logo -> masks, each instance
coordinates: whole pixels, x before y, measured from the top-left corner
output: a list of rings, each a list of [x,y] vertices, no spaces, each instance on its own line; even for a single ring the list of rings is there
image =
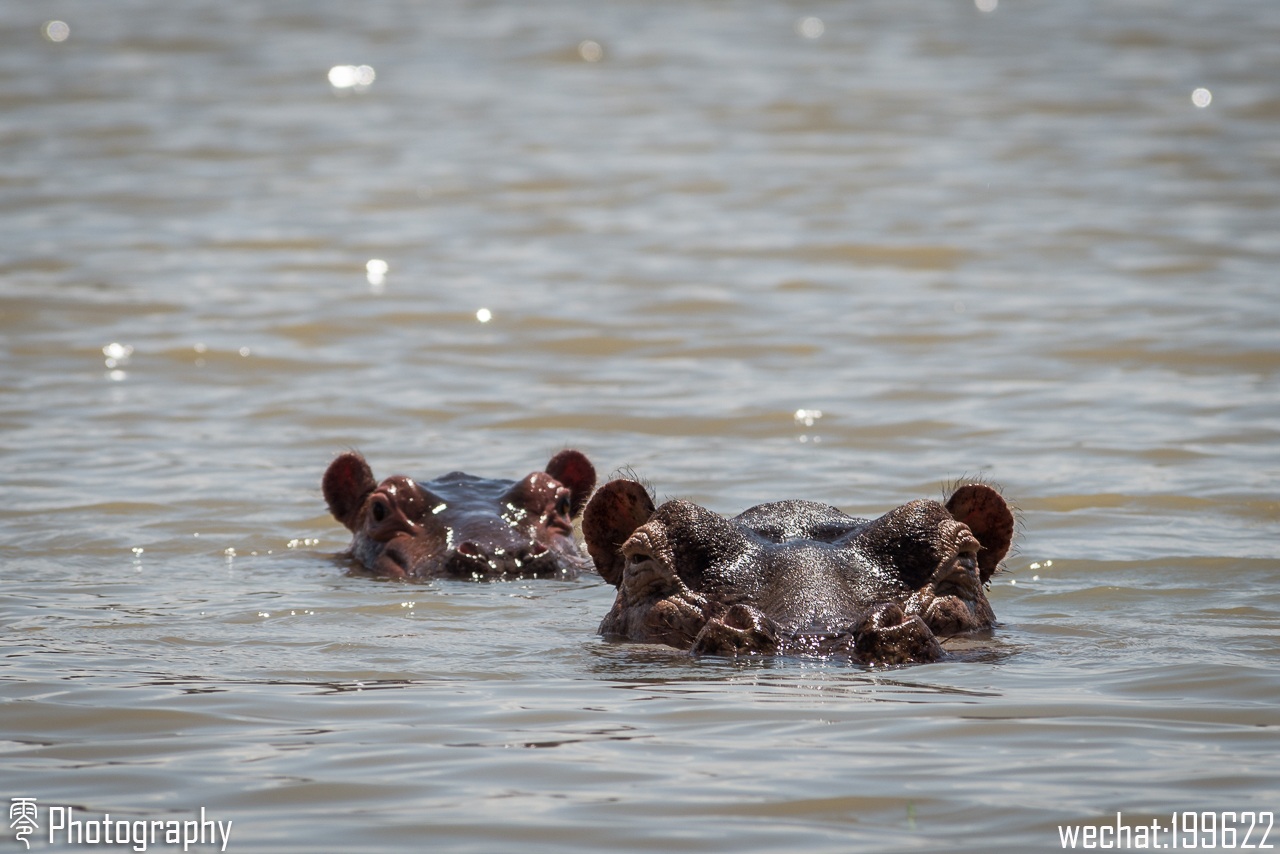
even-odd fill
[[[9,815],[11,822],[10,827],[15,830],[15,838],[22,841],[28,850],[30,846],[28,836],[39,829],[36,798],[22,797],[11,798],[11,804]]]

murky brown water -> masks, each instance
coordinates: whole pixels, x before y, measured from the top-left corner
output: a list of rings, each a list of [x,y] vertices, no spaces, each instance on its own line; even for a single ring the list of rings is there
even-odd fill
[[[7,648],[0,662],[0,798],[37,798],[41,830],[30,841],[48,848],[49,806],[132,820],[232,819],[229,850],[708,851],[1059,850],[1059,824],[1169,821],[1172,812],[1280,809],[1280,561],[1280,87],[1280,6],[1272,2],[1000,2],[726,3],[163,3],[71,1],[0,5],[0,618]],[[613,597],[600,581],[401,585],[347,577],[332,556],[346,541],[319,498],[318,478],[335,452],[358,446],[380,473],[522,475],[566,445],[584,449],[605,473],[629,465],[658,489],[733,514],[758,501],[801,496],[872,515],[975,472],[1000,482],[1022,511],[1020,549],[992,590],[1001,625],[992,640],[941,664],[886,671],[790,659],[740,664],[600,641],[594,630]],[[330,85],[331,67],[369,65],[377,75],[367,87]],[[64,42],[41,37],[54,17],[70,26]]]

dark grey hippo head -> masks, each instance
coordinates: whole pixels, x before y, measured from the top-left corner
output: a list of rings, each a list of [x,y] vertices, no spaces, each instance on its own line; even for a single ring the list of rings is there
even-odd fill
[[[784,501],[758,505],[729,520],[688,501],[669,501],[657,508],[644,487],[631,480],[616,480],[601,486],[586,508],[582,526],[588,550],[600,575],[617,588],[617,598],[599,628],[604,636],[706,652],[736,654],[743,651],[845,653],[862,662],[887,663],[934,660],[943,654],[937,637],[989,628],[995,619],[984,589],[1013,541],[1014,517],[1000,493],[983,483],[960,486],[945,503],[916,500],[873,520],[853,518],[830,506],[806,501]]]
[[[377,482],[364,458],[356,452],[343,453],[332,462],[322,480],[323,493],[332,515],[354,534],[348,554],[366,571],[381,577],[487,579],[525,577],[562,577],[575,575],[587,564],[573,538],[573,521],[581,511],[595,485],[596,471],[586,456],[574,449],[555,454],[542,471],[530,473],[520,480],[487,479],[456,471],[425,483],[398,474]]]

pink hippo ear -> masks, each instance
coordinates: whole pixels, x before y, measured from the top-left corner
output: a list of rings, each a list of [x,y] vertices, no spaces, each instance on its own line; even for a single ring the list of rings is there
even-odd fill
[[[986,484],[974,483],[958,487],[948,500],[946,506],[954,518],[968,526],[981,545],[977,558],[980,576],[984,585],[993,576],[999,563],[1007,554],[1012,542],[1015,525],[1014,516],[1008,504],[996,490]]]
[[[616,587],[621,582],[624,559],[620,549],[633,532],[650,518],[656,508],[645,487],[635,481],[625,480],[614,480],[603,485],[590,500],[583,515],[582,529],[589,553],[600,575],[608,582]]]
[[[358,515],[366,497],[375,489],[377,484],[365,459],[357,452],[348,452],[339,456],[330,465],[323,476],[322,490],[330,511],[336,519],[352,531],[356,532]]]
[[[545,471],[570,490],[571,500],[570,518],[576,518],[582,510],[596,484],[596,471],[586,456],[577,450],[567,449],[558,453],[548,462]]]

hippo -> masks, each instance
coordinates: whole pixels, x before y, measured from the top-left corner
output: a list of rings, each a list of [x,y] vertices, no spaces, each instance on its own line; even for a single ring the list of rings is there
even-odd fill
[[[865,665],[933,662],[945,656],[939,637],[990,629],[996,618],[984,591],[1012,543],[1015,524],[1009,505],[991,485],[975,482],[958,486],[946,501],[915,500],[872,520],[852,517],[829,505],[807,501],[782,501],[757,505],[730,519],[687,501],[673,499],[657,508],[643,484],[620,478],[603,485],[586,505],[582,525],[588,551],[600,575],[618,591],[598,631],[607,638],[661,644],[705,654],[809,654],[847,657]]]
[[[354,534],[346,555],[366,572],[379,577],[418,579],[444,577],[476,580],[527,577],[573,577],[589,565],[573,538],[573,521],[580,513],[596,483],[596,471],[586,456],[577,450],[564,450],[554,455],[541,472],[532,472],[519,481],[483,478],[456,471],[423,484],[399,474],[377,482],[363,456],[355,452],[344,453],[333,460],[322,478],[323,495],[333,516]]]

